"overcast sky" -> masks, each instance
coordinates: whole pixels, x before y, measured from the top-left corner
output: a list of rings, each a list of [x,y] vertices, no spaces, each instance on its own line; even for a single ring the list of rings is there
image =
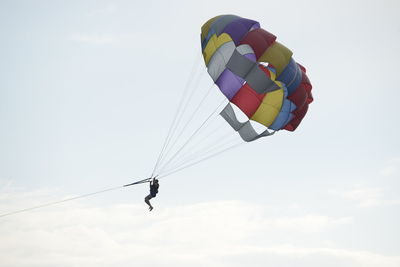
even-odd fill
[[[0,265],[5,267],[84,266],[108,267],[113,266],[297,266],[400,267],[400,182],[399,123],[397,106],[400,94],[398,69],[400,33],[399,1],[392,1],[151,1],[0,1],[0,166],[0,214],[23,208],[120,185],[145,178],[151,173],[173,117],[192,65],[199,53],[201,24],[218,14],[233,14],[256,20],[294,52],[294,58],[306,67],[313,86],[314,101],[301,125],[294,133],[284,132],[244,145],[161,180],[160,194],[153,201],[155,208],[150,214],[142,200],[148,192],[147,185],[140,185],[0,219]],[[207,89],[210,79],[205,73],[201,78],[200,89]]]

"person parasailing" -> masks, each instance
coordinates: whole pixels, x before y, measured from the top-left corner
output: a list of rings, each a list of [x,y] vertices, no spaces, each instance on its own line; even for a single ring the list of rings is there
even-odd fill
[[[149,211],[152,211],[153,209],[153,207],[150,202],[150,198],[151,199],[157,196],[159,185],[158,180],[156,178],[152,178],[154,179],[148,183],[150,183],[150,194],[146,196],[144,200],[145,202],[149,207]]]

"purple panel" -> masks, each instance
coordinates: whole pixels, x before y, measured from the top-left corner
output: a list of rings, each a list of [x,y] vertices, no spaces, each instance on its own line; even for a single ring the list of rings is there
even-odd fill
[[[224,94],[230,101],[233,97],[239,90],[242,86],[245,81],[244,80],[233,73],[228,69],[225,69],[221,75],[219,77],[215,83],[217,84],[223,94]]]
[[[229,34],[233,40],[236,45],[238,45],[247,32],[254,29],[260,28],[260,26],[258,22],[251,20],[243,18],[238,18],[240,19],[235,20],[227,25],[224,29],[223,32]]]
[[[253,53],[244,55],[247,59],[249,59],[254,62],[256,62],[256,55]]]
[[[231,72],[229,69],[225,69],[218,78],[215,83],[220,89],[223,94],[230,100],[234,97],[234,96],[244,84],[245,80]],[[256,58],[255,54],[246,54],[245,57],[255,62],[256,62]]]

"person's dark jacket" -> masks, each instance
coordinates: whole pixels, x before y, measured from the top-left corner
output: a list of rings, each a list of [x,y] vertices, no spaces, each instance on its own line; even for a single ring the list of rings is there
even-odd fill
[[[157,184],[151,183],[150,186],[150,193],[152,197],[155,197],[158,192],[159,185]]]

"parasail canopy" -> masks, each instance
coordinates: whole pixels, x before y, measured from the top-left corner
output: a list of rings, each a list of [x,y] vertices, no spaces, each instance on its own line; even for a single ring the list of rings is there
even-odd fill
[[[195,63],[173,121],[154,168],[151,176],[158,175],[162,177],[179,171],[246,142],[250,142],[265,136],[269,136],[280,130],[295,131],[306,114],[309,105],[313,100],[311,92],[312,86],[306,74],[306,69],[295,61],[291,50],[277,41],[277,37],[261,27],[259,22],[234,15],[222,15],[209,19],[201,28],[201,52],[207,71],[204,71],[204,64]],[[201,85],[201,77],[208,72],[211,79],[207,81],[212,85]],[[200,76],[196,75],[196,67],[200,67]],[[220,90],[214,90],[215,84]],[[202,94],[202,88],[207,90]]]
[[[297,128],[307,112],[308,106],[313,100],[311,92],[312,86],[306,74],[306,69],[295,61],[292,56],[292,51],[280,43],[276,41],[277,37],[271,33],[261,28],[257,21],[252,20],[233,15],[220,15],[207,21],[201,28],[201,44],[203,57],[208,73],[214,82],[229,101],[220,114],[240,135],[245,142],[253,141],[264,136],[268,136],[281,129],[293,131]],[[241,122],[237,119],[232,104],[238,107],[247,117],[249,121]],[[255,121],[267,127],[263,132],[259,133],[254,129],[250,121]]]

